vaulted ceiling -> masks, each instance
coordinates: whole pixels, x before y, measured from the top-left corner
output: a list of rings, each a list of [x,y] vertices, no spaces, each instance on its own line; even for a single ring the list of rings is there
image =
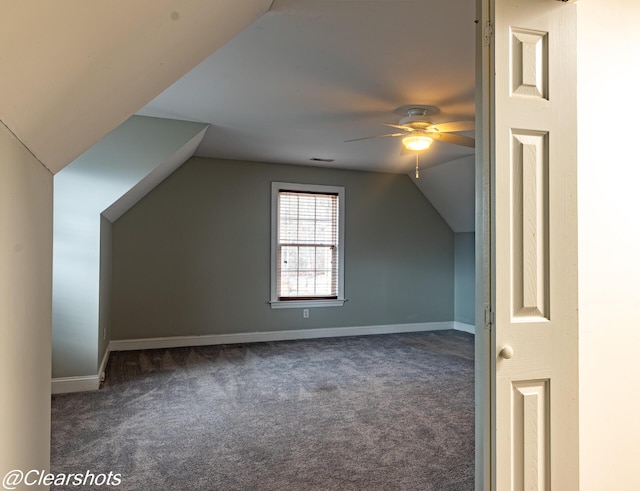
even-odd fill
[[[430,119],[435,122],[473,121],[475,110],[475,2],[466,0],[439,2],[432,0],[406,1],[360,1],[276,0],[266,13],[140,110],[137,114],[205,122],[211,125],[195,154],[202,156],[412,174],[415,167],[415,154],[402,152],[401,137],[379,138],[346,143],[350,139],[399,132],[382,123],[397,124],[402,115],[396,109],[412,104],[436,106],[440,111]],[[473,186],[467,186],[473,179],[473,149],[436,141],[419,159],[423,182],[431,175],[439,182],[434,198],[427,192],[434,187],[427,184],[420,186],[457,232],[473,230]],[[459,190],[440,197],[438,189]],[[443,167],[433,173],[428,170],[437,166]]]
[[[198,155],[314,165],[310,158],[334,159],[335,167],[408,173],[415,163],[413,155],[400,155],[400,137],[345,143],[348,139],[397,132],[381,123],[397,123],[401,116],[393,111],[407,104],[435,105],[441,110],[432,120],[438,122],[474,119],[474,2],[460,0],[447,2],[421,1],[346,1],[276,0],[268,12],[210,56],[142,109],[139,114],[207,122],[213,125],[197,151]],[[435,165],[473,154],[472,149],[436,142],[422,158],[424,166]]]
[[[115,0],[105,3],[70,0],[63,2],[6,0],[0,22],[0,119],[53,173],[58,171],[131,115],[138,114],[209,123],[210,127],[195,154],[204,156],[412,174],[416,156],[402,155],[400,138],[380,138],[347,143],[343,140],[394,132],[381,123],[397,123],[401,116],[395,112],[399,107],[414,104],[438,106],[439,112],[431,117],[434,122],[474,120],[475,0],[248,0],[173,0],[160,4],[155,0]],[[456,186],[473,178],[473,149],[437,142],[420,155],[421,189],[456,189],[458,193],[440,193],[438,208],[457,232],[472,228],[473,207],[468,185]],[[331,159],[327,164],[309,159]]]

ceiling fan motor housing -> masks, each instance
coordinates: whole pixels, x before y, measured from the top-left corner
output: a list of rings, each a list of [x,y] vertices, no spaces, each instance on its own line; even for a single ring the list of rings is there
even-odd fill
[[[399,120],[399,125],[407,126],[416,130],[425,130],[435,124],[428,120],[428,116],[433,114],[437,111],[428,106],[423,107],[413,107],[406,109],[407,116],[406,116]]]
[[[408,116],[400,119],[399,124],[402,126],[407,126],[416,130],[425,130],[430,127],[434,125],[434,123],[430,121],[423,115],[419,116]]]

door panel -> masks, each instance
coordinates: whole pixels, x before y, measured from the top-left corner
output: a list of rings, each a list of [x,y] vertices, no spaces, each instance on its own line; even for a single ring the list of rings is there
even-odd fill
[[[549,380],[543,380],[539,381],[513,382],[512,387],[511,418],[513,422],[513,457],[514,476],[521,477],[516,482],[515,489],[530,490],[549,490],[549,459],[550,455],[549,442]]]
[[[548,221],[548,133],[540,131],[512,130],[510,172],[512,177],[511,192],[511,237],[513,264],[512,269],[513,301],[512,322],[532,322],[549,320]]]
[[[497,490],[578,490],[577,333],[576,107],[576,5],[552,0],[495,0],[494,5],[492,61],[494,69],[493,95],[493,260],[495,325],[493,331],[493,359],[496,377],[494,406],[496,415],[494,484]]]

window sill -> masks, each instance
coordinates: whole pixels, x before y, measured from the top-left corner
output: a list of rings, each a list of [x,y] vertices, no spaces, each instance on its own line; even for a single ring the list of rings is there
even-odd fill
[[[302,300],[280,301],[271,301],[270,305],[272,309],[299,308],[333,307],[338,307],[343,306],[345,299],[320,299],[318,300]]]

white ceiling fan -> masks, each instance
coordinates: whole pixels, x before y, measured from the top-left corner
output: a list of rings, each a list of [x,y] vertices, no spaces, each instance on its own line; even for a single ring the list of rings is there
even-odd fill
[[[434,140],[447,143],[473,148],[475,147],[475,139],[454,133],[473,130],[475,126],[473,121],[446,122],[437,124],[430,121],[429,117],[440,112],[436,106],[414,105],[407,105],[399,108],[393,112],[406,115],[399,120],[398,124],[382,123],[386,125],[403,131],[402,132],[392,133],[347,140],[344,142],[351,142],[377,138],[405,136],[402,140],[404,147],[409,150],[418,152],[427,149]]]

